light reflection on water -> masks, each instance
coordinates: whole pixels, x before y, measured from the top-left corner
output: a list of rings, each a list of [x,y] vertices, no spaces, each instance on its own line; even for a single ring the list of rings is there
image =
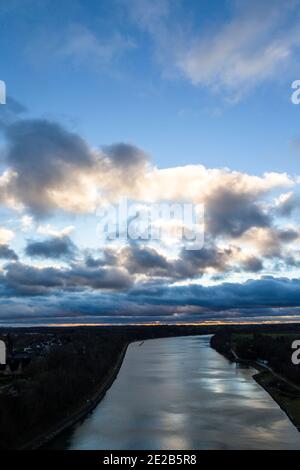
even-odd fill
[[[162,339],[145,341],[141,347],[138,342],[130,345],[122,367],[116,380],[104,399],[87,419],[72,431],[58,438],[51,444],[51,448],[88,449],[255,449],[300,449],[300,434],[273,400],[253,379],[254,369],[238,368],[209,347],[209,336],[204,336]]]

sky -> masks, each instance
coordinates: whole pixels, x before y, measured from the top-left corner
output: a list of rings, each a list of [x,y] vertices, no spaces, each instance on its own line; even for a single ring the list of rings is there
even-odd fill
[[[150,0],[12,0],[0,3],[0,79],[6,83],[6,104],[0,104],[0,323],[7,324],[268,321],[293,321],[299,319],[300,295],[299,209],[300,107],[293,98],[293,82],[300,79],[300,0],[256,0]],[[152,224],[159,228],[159,237],[129,237],[128,225],[136,219],[140,231],[150,210],[162,204],[179,209],[173,218],[162,214]],[[126,215],[126,233],[118,226],[114,238],[111,219],[125,199],[140,217]],[[201,235],[201,245],[182,239],[189,229],[181,211],[188,204],[197,216],[192,229]]]

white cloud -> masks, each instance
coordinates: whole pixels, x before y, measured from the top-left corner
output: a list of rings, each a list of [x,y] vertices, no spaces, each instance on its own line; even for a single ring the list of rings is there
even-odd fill
[[[228,188],[236,194],[248,194],[255,198],[278,188],[292,187],[296,184],[295,180],[285,173],[267,173],[261,176],[252,175],[223,168],[219,169],[207,168],[202,165],[191,165],[162,169],[148,165],[137,166],[129,171],[126,167],[122,168],[114,165],[104,166],[95,154],[95,162],[92,168],[80,168],[71,180],[70,172],[65,175],[65,185],[62,180],[48,188],[44,188],[47,198],[45,203],[50,209],[54,208],[73,213],[92,213],[99,206],[109,203],[118,203],[121,197],[125,197],[143,202],[167,200],[178,201],[188,201],[196,203],[205,203],[210,196]],[[13,188],[8,185],[6,189],[8,196],[7,200],[17,198]],[[25,204],[20,194],[20,199],[16,201],[19,206]],[[2,204],[9,206],[7,202],[2,200]],[[30,219],[23,220],[29,225]]]
[[[36,63],[52,60],[62,60],[70,62],[76,66],[86,65],[90,66],[103,67],[110,65],[129,51],[135,48],[136,46],[133,40],[117,30],[113,30],[106,34],[100,30],[93,30],[82,24],[67,23],[63,29],[55,31],[46,29],[37,35],[32,37],[31,41],[27,45],[25,51],[28,58],[31,62]]]
[[[187,166],[162,169],[154,168],[144,177],[140,197],[149,200],[184,200],[202,203],[212,194],[217,193],[223,188],[228,188],[233,192],[242,194],[247,193],[257,196],[277,188],[294,185],[295,181],[285,173],[267,173],[260,177],[226,169],[213,169],[207,168],[202,165],[185,165]]]
[[[0,177],[0,203],[8,207],[18,210],[22,209],[22,204],[16,200],[13,189],[14,182],[16,178],[17,173],[7,168]]]
[[[14,237],[15,236],[14,232],[10,230],[0,226],[0,245],[6,244],[10,242]]]
[[[46,235],[57,238],[65,237],[70,235],[75,229],[76,228],[72,225],[68,226],[60,230],[55,229],[52,225],[49,224],[45,225],[39,225],[37,229],[37,233],[44,235]]]
[[[216,18],[196,16],[191,22],[192,7],[186,9],[182,2],[173,2],[166,0],[160,5],[159,1],[130,0],[127,5],[137,26],[147,32],[155,45],[156,55],[164,71],[179,73],[195,85],[205,86],[223,95],[232,102],[237,101],[251,88],[268,79],[277,79],[282,73],[282,69],[290,65],[300,44],[300,31],[298,17],[299,2],[293,0],[284,2],[277,0],[254,0],[250,2],[232,1],[229,16],[221,22]]]
[[[230,21],[222,26],[219,31],[213,32],[195,39],[191,45],[183,49],[182,55],[177,64],[186,76],[195,84],[206,85],[216,90],[224,87],[230,90],[242,92],[246,89],[276,74],[287,62],[293,53],[294,39],[288,30],[282,31],[280,27],[282,20],[281,11],[285,16],[285,8],[277,5],[277,9],[272,7],[270,3],[264,7],[257,10],[251,4],[251,10],[247,7],[234,15]]]
[[[86,27],[81,25],[71,25],[67,30],[64,38],[64,42],[57,47],[56,54],[59,56],[71,59],[78,63],[92,60],[98,63],[108,63],[125,52],[135,47],[135,45],[133,41],[117,32],[113,33],[110,37],[99,37],[92,31]]]
[[[21,231],[23,232],[27,232],[32,227],[33,221],[33,217],[27,215],[23,215],[21,219]]]

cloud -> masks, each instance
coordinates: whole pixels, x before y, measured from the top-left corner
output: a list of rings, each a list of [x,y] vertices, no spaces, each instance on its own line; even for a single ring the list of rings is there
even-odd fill
[[[8,167],[0,178],[0,203],[19,210],[26,209],[37,218],[45,217],[58,210],[79,213],[83,212],[88,213],[94,211],[98,204],[104,203],[123,195],[133,195],[143,184],[147,168],[148,157],[145,152],[130,144],[120,143],[105,147],[104,151],[91,149],[85,141],[78,135],[64,128],[59,124],[43,119],[34,120],[19,120],[5,127],[5,133],[7,144],[5,154]]]
[[[22,114],[26,113],[27,109],[25,106],[12,97],[8,96],[6,101],[6,105],[0,107],[0,129],[5,128],[14,122],[19,119]]]
[[[119,253],[118,250],[115,250],[107,247],[102,250],[101,255],[101,256],[97,258],[90,253],[89,250],[86,250],[85,255],[85,263],[86,267],[91,268],[96,268],[106,266],[117,266],[118,264]]]
[[[256,280],[250,280],[242,284],[232,283],[225,283],[218,285],[206,287],[194,284],[187,286],[164,286],[146,287],[138,286],[130,292],[130,296],[135,298],[137,302],[147,303],[153,305],[162,305],[181,306],[186,306],[187,312],[190,307],[198,307],[198,312],[216,309],[222,311],[234,309],[250,309],[249,314],[254,314],[256,309],[264,307],[270,309],[281,308],[298,307],[300,300],[300,281],[297,279],[292,279],[267,277]]]
[[[64,62],[73,67],[92,67],[111,74],[114,64],[118,62],[126,54],[136,48],[136,42],[127,34],[123,34],[120,29],[115,28],[115,24],[108,27],[104,28],[105,24],[100,28],[91,28],[81,22],[77,22],[67,21],[61,28],[57,27],[54,29],[45,24],[43,30],[33,32],[30,39],[25,46],[25,55],[30,62],[40,64],[45,62],[54,61],[56,65],[60,62]]]
[[[207,87],[235,103],[253,87],[268,80],[277,80],[278,74],[282,74],[283,67],[286,71],[292,63],[300,44],[298,18],[298,1],[264,1],[255,0],[250,4],[240,1],[231,1],[227,6],[225,19],[211,18],[193,10],[193,6],[187,10],[183,2],[136,0],[129,0],[127,6],[131,18],[138,27],[148,33],[155,46],[156,56],[163,70],[169,74],[173,71],[173,75],[179,74],[195,85]],[[194,20],[190,19],[194,13]]]
[[[0,259],[5,259],[17,261],[18,260],[18,256],[17,255],[9,246],[4,244],[0,244]]]
[[[198,275],[203,275],[206,271],[225,272],[229,269],[229,265],[233,260],[234,255],[231,248],[218,248],[216,245],[207,243],[203,249],[194,251],[182,249],[179,260],[176,263],[177,269],[182,272],[182,277],[194,277]]]
[[[1,288],[3,281],[0,285],[0,290],[3,299],[9,292],[15,296],[12,300],[8,300],[1,319],[9,322],[21,315],[25,316],[26,322],[31,321],[76,322],[76,318],[79,322],[109,322],[113,323],[142,321],[147,322],[157,321],[178,322],[214,320],[225,321],[229,319],[235,321],[257,319],[282,319],[286,318],[291,320],[299,316],[300,290],[300,283],[298,279],[290,279],[269,277],[256,280],[250,280],[242,284],[234,283],[227,283],[206,287],[196,284],[181,286],[169,286],[165,284],[152,284],[139,285],[123,292],[116,292],[109,289],[105,291],[97,291],[87,294],[86,290],[66,290],[62,297],[59,290],[56,294],[52,287],[61,286],[60,279],[56,279],[57,270],[52,269],[34,270],[26,268],[14,272],[14,268],[18,263],[12,263],[9,268],[5,288]],[[33,293],[38,294],[32,298]]]
[[[49,224],[45,225],[39,225],[37,228],[37,232],[38,234],[47,235],[51,237],[67,237],[75,230],[75,226],[71,225],[64,228],[60,230],[54,228]]]
[[[190,47],[184,50],[178,64],[186,76],[195,84],[206,85],[216,90],[222,88],[235,91],[239,95],[253,86],[270,78],[276,78],[276,74],[288,61],[293,53],[295,42],[293,35],[286,25],[285,32],[282,28],[287,15],[292,14],[290,1],[285,8],[280,2],[256,2],[250,6],[237,1],[238,7],[234,9],[230,20],[214,31],[194,39]]]
[[[246,271],[253,272],[251,273],[259,272],[263,270],[263,264],[262,260],[254,256],[250,256],[246,258],[243,264],[243,269]]]
[[[282,229],[274,227],[257,228],[253,227],[242,235],[238,242],[241,248],[245,250],[249,248],[256,251],[258,255],[268,259],[269,258],[281,258],[284,260],[286,250],[291,256],[293,244],[297,250],[297,242],[300,236],[298,229],[290,228],[286,227]]]
[[[23,216],[22,216],[20,221],[21,225],[21,230],[22,232],[26,232],[30,230],[33,224],[33,218],[31,216],[25,215]]]
[[[11,241],[14,237],[15,236],[14,232],[10,230],[0,226],[0,245],[4,245]]]
[[[148,163],[149,157],[144,151],[133,145],[125,143],[116,143],[102,148],[105,156],[107,156],[110,162],[114,166],[124,168],[127,170],[134,169],[141,166],[143,167]]]
[[[70,272],[66,273],[67,282],[76,289],[79,286],[88,287],[95,290],[107,289],[118,290],[127,289],[133,285],[133,281],[127,270],[121,267],[113,267],[109,268],[103,267],[98,267],[94,269],[87,268],[83,266],[77,265],[72,268]]]
[[[73,24],[68,26],[62,35],[63,37],[63,41],[56,42],[53,46],[53,53],[58,58],[62,58],[69,59],[77,65],[88,63],[90,66],[91,62],[97,65],[107,65],[135,47],[134,41],[118,32],[112,32],[108,38],[105,34],[101,37],[85,26],[78,24]]]
[[[7,168],[0,178],[0,202],[4,207],[18,211],[18,228],[29,230],[38,218],[37,233],[47,237],[43,240],[28,240],[24,253],[32,258],[29,265],[24,264],[8,245],[15,233],[0,226],[0,243],[3,259],[14,261],[0,268],[0,294],[6,299],[43,296],[47,302],[59,303],[58,297],[77,296],[76,308],[91,312],[96,309],[95,304],[88,305],[90,299],[103,292],[109,292],[105,306],[111,315],[124,312],[124,319],[127,315],[148,316],[156,304],[163,316],[199,314],[215,306],[207,300],[208,292],[214,299],[215,291],[223,302],[221,287],[209,290],[189,287],[191,282],[198,284],[202,281],[223,282],[237,274],[243,279],[267,272],[283,272],[300,267],[300,256],[298,247],[299,230],[292,222],[288,225],[282,222],[284,216],[291,218],[295,210],[294,201],[298,181],[285,173],[268,173],[258,176],[223,168],[207,168],[200,164],[161,169],[154,166],[146,152],[132,144],[121,142],[98,149],[92,148],[78,135],[53,122],[46,120],[16,120],[5,128],[7,143],[5,154]],[[127,245],[116,244],[96,253],[91,250],[79,251],[70,238],[75,225],[69,225],[58,228],[54,224],[38,220],[54,215],[59,215],[59,226],[65,213],[89,214],[99,206],[100,211],[120,201],[124,196],[140,205],[142,211],[145,204],[167,202],[183,203],[190,202],[204,206],[205,218],[205,245],[201,250],[189,251],[166,239],[154,244],[131,243]],[[52,267],[42,268],[33,265],[35,260],[59,260],[65,263],[65,268]],[[239,287],[225,288],[229,300],[238,302]],[[72,303],[61,301],[59,309],[70,311]],[[205,303],[197,303],[194,292],[203,296]],[[26,301],[35,312],[38,300]],[[186,284],[186,291],[173,290],[179,284]],[[283,194],[287,187],[294,190]],[[254,307],[257,299],[254,295],[252,299]],[[174,224],[181,225],[182,221],[175,220]],[[97,222],[97,213],[92,221]]]
[[[141,149],[129,143],[119,142],[111,145],[103,146],[101,151],[98,156],[98,167],[96,171],[96,179],[98,186],[102,191],[102,199],[100,203],[118,202],[121,197],[137,199],[142,196],[145,186],[149,186],[149,176],[151,179],[152,168],[149,163],[150,157]]]
[[[76,251],[76,247],[72,241],[68,236],[63,236],[59,237],[55,237],[42,241],[28,241],[25,251],[27,256],[34,257],[44,258],[61,259],[72,259],[75,255]]]
[[[44,120],[23,120],[14,123],[6,128],[6,136],[8,144],[6,159],[14,176],[6,184],[14,195],[19,200],[36,215],[42,215],[46,212],[58,206],[55,196],[56,192],[64,189],[68,182],[71,190],[77,183],[77,193],[82,194],[85,190],[80,180],[80,171],[87,171],[92,169],[94,161],[90,150],[81,137],[62,128],[59,124]]]
[[[108,204],[118,203],[122,197],[142,202],[168,201],[203,203],[214,214],[215,222],[210,224],[213,232],[220,232],[222,223],[224,231],[238,234],[246,229],[252,223],[261,226],[268,224],[268,217],[260,205],[259,200],[262,196],[275,189],[295,185],[295,181],[284,173],[267,173],[260,177],[223,169],[211,169],[198,165],[161,169],[151,165],[149,157],[143,150],[131,144],[121,142],[105,147],[101,150],[93,149],[78,135],[66,129],[59,124],[43,119],[34,120],[18,120],[6,127],[5,132],[7,143],[5,151],[7,168],[0,177],[0,204],[19,210],[27,210],[36,218],[46,217],[58,211],[77,213],[90,213]],[[221,192],[223,196],[223,209],[227,211],[228,219],[226,228],[221,212],[217,207]],[[243,212],[248,214],[244,226],[236,227],[236,221]],[[236,213],[234,218],[233,207]]]
[[[258,256],[243,254],[239,247],[230,246],[226,247],[219,247],[212,243],[208,243],[200,250],[187,250],[183,247],[176,257],[170,258],[150,246],[145,246],[135,243],[118,251],[118,261],[120,265],[126,267],[129,273],[139,278],[140,274],[146,282],[154,281],[160,278],[171,283],[180,280],[199,279],[206,274],[219,275],[224,276],[225,273],[240,271],[255,273],[261,271],[263,267],[262,262]]]
[[[133,283],[131,278],[127,271],[123,268],[109,268],[103,267],[89,268],[81,264],[75,264],[68,268],[61,269],[52,267],[40,268],[19,263],[11,263],[5,266],[5,272],[0,275],[0,285],[2,288],[2,295],[9,296],[17,296],[30,295],[28,296],[44,295],[44,296],[57,293],[78,292],[88,291],[89,289],[96,290],[121,290],[130,288]]]
[[[200,276],[204,273],[228,272],[236,267],[242,270],[259,271],[261,256],[273,257],[281,253],[283,244],[289,241],[282,235],[269,233],[283,205],[291,196],[281,197],[273,205],[267,200],[274,190],[296,186],[296,180],[283,173],[267,173],[259,177],[226,169],[212,169],[199,165],[160,169],[151,165],[148,155],[142,150],[131,144],[119,143],[104,147],[100,150],[91,149],[81,137],[65,129],[58,124],[45,120],[14,121],[6,130],[8,145],[6,155],[9,166],[0,178],[0,200],[2,204],[16,209],[27,208],[38,218],[47,216],[56,210],[89,213],[98,206],[106,208],[107,204],[118,203],[123,196],[141,203],[168,201],[204,204],[206,247],[200,254],[195,254],[193,260],[182,254],[172,260],[166,259],[160,254],[151,252],[152,248],[131,248],[124,257],[124,262],[131,272],[173,279]],[[36,231],[47,236],[65,238],[61,240],[30,241],[25,252],[31,256],[52,257],[71,256],[66,241],[75,226],[69,226],[59,230],[48,224],[40,224]],[[252,245],[249,253],[240,254],[239,243]],[[32,216],[25,215],[21,220],[28,226],[32,221]],[[255,229],[261,229],[257,238],[250,233]],[[217,244],[223,240],[223,247]],[[231,246],[234,239],[235,247]]]
[[[226,196],[226,191],[233,196],[238,194],[247,199],[257,200],[273,190],[286,187],[294,186],[297,182],[285,173],[266,173],[261,176],[256,176],[241,172],[233,171],[227,168],[207,168],[201,164],[166,168],[167,169],[152,168],[146,176],[141,178],[143,186],[138,187],[142,193],[135,192],[136,197],[141,200],[154,201],[160,200],[183,201],[189,201],[205,204],[209,199],[213,199],[221,190]]]
[[[22,296],[25,295],[45,295],[50,292],[51,289],[62,289],[64,285],[62,277],[60,275],[60,271],[54,268],[46,268],[40,269],[30,266],[25,265],[20,262],[16,263],[10,263],[5,268],[5,274],[2,274],[1,285],[2,283],[2,295],[13,296],[18,295]]]
[[[206,202],[207,221],[209,233],[213,236],[217,236],[221,234],[237,237],[252,227],[266,227],[270,226],[271,222],[270,216],[266,213],[256,200],[256,195],[250,191],[246,192],[236,191],[232,188],[220,188],[219,191],[214,193],[209,196]]]
[[[152,276],[171,277],[170,268],[170,262],[162,255],[158,253],[155,249],[150,247],[140,246],[137,244],[132,244],[131,246],[123,249],[121,254],[122,260],[121,261],[131,274],[144,274],[148,276]]]
[[[300,200],[299,196],[292,192],[288,192],[290,193],[285,193],[280,196],[276,201],[276,210],[277,214],[281,216],[288,217],[295,211],[300,209]]]
[[[0,177],[0,204],[7,207],[17,210],[20,210],[22,206],[15,193],[14,192],[14,186],[17,176],[17,174],[10,169],[6,169]]]

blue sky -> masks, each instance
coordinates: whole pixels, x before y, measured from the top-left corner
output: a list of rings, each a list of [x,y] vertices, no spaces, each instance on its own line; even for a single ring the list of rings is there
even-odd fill
[[[298,136],[299,109],[291,104],[291,84],[298,76],[297,64],[278,66],[269,79],[256,82],[236,105],[229,104],[230,93],[223,83],[216,83],[217,92],[208,86],[194,84],[182,72],[173,69],[171,57],[159,58],[153,35],[143,30],[130,14],[125,2],[118,1],[60,2],[54,2],[25,0],[10,2],[9,6],[1,7],[2,28],[0,33],[1,49],[1,73],[8,86],[8,92],[27,107],[30,114],[38,116],[50,116],[66,123],[86,137],[91,144],[96,146],[122,140],[135,143],[148,151],[158,165],[164,167],[188,162],[201,163],[210,166],[225,166],[258,173],[266,170],[297,172],[298,157],[292,143]],[[172,20],[167,21],[171,36],[178,25],[192,30],[195,37],[203,35],[202,30],[222,28],[227,21],[238,16],[233,2],[218,2],[194,1],[176,2],[170,7]],[[284,27],[295,25],[298,11],[295,7],[287,16]],[[111,41],[116,44],[97,58],[97,48],[108,48]],[[274,2],[264,2],[267,11]],[[233,93],[246,86],[242,82]],[[62,52],[69,45],[69,51]],[[85,42],[80,48],[80,40]]]
[[[42,302],[46,318],[90,314],[100,319],[114,311],[114,319],[129,310],[140,319],[172,321],[178,317],[184,321],[219,318],[256,316],[257,308],[262,308],[261,316],[282,316],[282,307],[297,317],[299,264],[299,212],[300,107],[291,102],[292,82],[300,77],[300,4],[298,0],[245,2],[240,0],[217,1],[195,0],[88,0],[13,0],[0,7],[0,79],[7,83],[8,103],[0,107],[2,154],[0,165],[0,280],[6,318],[43,318]],[[203,203],[207,210],[206,246],[191,262],[179,246],[176,256],[163,242],[160,246],[100,246],[95,235],[98,220],[95,216],[96,205],[115,202],[123,196],[142,202],[169,200]],[[226,289],[240,289],[240,283],[263,282],[266,276],[270,279],[294,279],[290,299],[285,284],[281,284],[285,304],[277,311],[271,301],[261,303],[252,298],[253,313],[238,300],[226,309],[191,300],[190,290],[230,284]],[[153,302],[134,293],[152,288],[164,284],[167,299],[172,298],[170,289],[186,289],[186,299],[172,308],[170,300],[167,307],[152,293]],[[30,288],[20,280],[28,271],[38,282]],[[107,249],[116,251],[114,261],[103,261]],[[88,255],[98,262],[99,271],[87,264]],[[103,283],[87,282],[92,276],[103,278]],[[39,280],[56,278],[52,287]],[[119,288],[106,280],[115,277]],[[98,310],[99,297],[106,307]],[[157,303],[157,317],[150,312]],[[34,243],[45,243],[41,251]]]

